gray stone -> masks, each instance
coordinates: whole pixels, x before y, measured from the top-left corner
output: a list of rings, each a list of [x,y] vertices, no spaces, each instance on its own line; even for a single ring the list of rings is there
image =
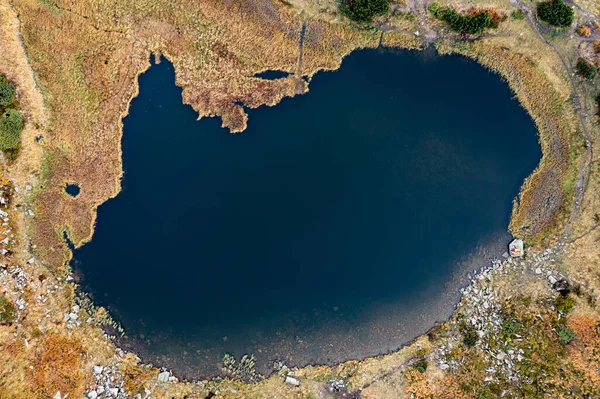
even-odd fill
[[[51,398],[54,399],[62,399],[62,397],[60,391],[57,391],[55,395]]]
[[[88,391],[87,397],[91,399],[96,399],[98,397],[98,393],[94,390],[93,390],[89,392]]]
[[[292,385],[297,386],[301,385],[300,384],[300,382],[296,379],[292,377],[288,376],[287,375],[285,382]]]
[[[158,377],[158,381],[161,382],[168,382],[169,380],[170,374],[168,371],[164,371],[164,372],[159,373]]]
[[[105,367],[99,366],[94,366],[93,368],[94,374],[101,374],[103,372],[104,368]]]

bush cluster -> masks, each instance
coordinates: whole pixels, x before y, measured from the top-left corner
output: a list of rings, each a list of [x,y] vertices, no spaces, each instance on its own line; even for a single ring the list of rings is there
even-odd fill
[[[537,8],[537,12],[540,19],[554,26],[561,27],[568,27],[573,23],[574,13],[573,9],[562,0],[552,0],[544,2],[538,3]]]
[[[0,106],[6,106],[12,103],[15,97],[15,87],[10,81],[6,81],[4,78],[0,76]]]
[[[20,134],[23,127],[23,115],[19,111],[12,109],[7,109],[0,118],[0,150],[6,151],[7,150],[11,150],[17,148],[19,144]]]
[[[562,326],[557,330],[557,334],[562,345],[566,345],[571,342],[571,341],[577,337],[573,330],[567,326]]]
[[[413,364],[413,368],[414,368],[421,373],[425,373],[426,370],[428,365],[426,360],[419,360]]]
[[[592,63],[581,57],[579,57],[576,63],[575,68],[576,73],[580,76],[586,79],[593,79],[597,74],[597,69]]]
[[[590,37],[592,33],[591,29],[587,26],[584,25],[580,26],[576,29],[576,33],[580,36],[585,37]]]
[[[511,13],[511,17],[514,19],[519,20],[524,20],[526,16],[524,12],[523,11],[519,9],[520,10],[515,10]]]
[[[389,0],[341,0],[339,6],[340,12],[352,20],[361,23],[369,23],[375,16],[384,15],[389,11],[390,5]]]
[[[498,26],[498,22],[493,20],[489,11],[484,10],[466,15],[460,13],[450,7],[440,7],[438,3],[432,3],[429,7],[429,11],[437,18],[449,24],[454,31],[464,34],[480,34],[486,28],[495,28]]]
[[[0,325],[5,324],[10,324],[14,317],[15,313],[15,309],[11,302],[5,297],[0,297]]]

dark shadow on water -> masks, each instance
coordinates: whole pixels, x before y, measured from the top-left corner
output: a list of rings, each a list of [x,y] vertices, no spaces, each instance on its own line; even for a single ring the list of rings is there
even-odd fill
[[[217,375],[223,353],[255,354],[259,371],[268,372],[274,359],[290,364],[327,363],[391,352],[450,315],[468,274],[502,253],[510,236],[506,233],[512,202],[524,178],[538,166],[540,151],[533,123],[502,80],[473,62],[459,57],[425,57],[413,52],[366,50],[348,55],[339,71],[316,74],[307,95],[284,99],[279,105],[251,110],[247,132],[229,135],[215,118],[198,121],[195,111],[181,103],[181,89],[175,87],[173,66],[165,59],[140,77],[140,92],[124,122],[123,152],[124,169],[123,192],[100,207],[94,240],[74,253],[84,287],[100,305],[107,306],[128,333],[118,344],[138,351],[144,360],[173,369],[178,375],[193,378]]]

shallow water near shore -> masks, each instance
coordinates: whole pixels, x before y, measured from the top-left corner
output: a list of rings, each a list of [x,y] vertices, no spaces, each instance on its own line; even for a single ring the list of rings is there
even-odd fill
[[[127,332],[120,345],[138,350],[144,360],[173,369],[178,375],[195,378],[217,375],[223,353],[256,355],[258,370],[267,373],[275,359],[293,365],[336,362],[392,351],[450,315],[470,272],[503,253],[509,236],[506,232],[513,200],[526,176],[534,170],[541,156],[534,124],[502,80],[473,62],[456,56],[424,56],[416,51],[362,50],[348,55],[339,71],[316,74],[306,95],[285,99],[279,105],[249,111],[249,127],[243,134],[229,135],[216,118],[197,120],[197,114],[181,101],[181,90],[175,86],[173,66],[165,59],[140,77],[140,91],[124,121],[123,152],[124,171],[123,192],[100,207],[93,241],[75,251],[74,265],[85,287],[99,305],[107,306]]]

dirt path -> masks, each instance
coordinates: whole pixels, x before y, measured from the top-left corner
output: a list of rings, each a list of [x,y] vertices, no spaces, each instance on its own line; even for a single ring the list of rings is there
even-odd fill
[[[296,90],[298,93],[302,93],[304,87],[304,83],[302,80],[302,69],[303,51],[303,47],[307,26],[307,21],[303,20],[299,38],[298,43],[299,47],[298,60],[296,72],[297,85]]]

